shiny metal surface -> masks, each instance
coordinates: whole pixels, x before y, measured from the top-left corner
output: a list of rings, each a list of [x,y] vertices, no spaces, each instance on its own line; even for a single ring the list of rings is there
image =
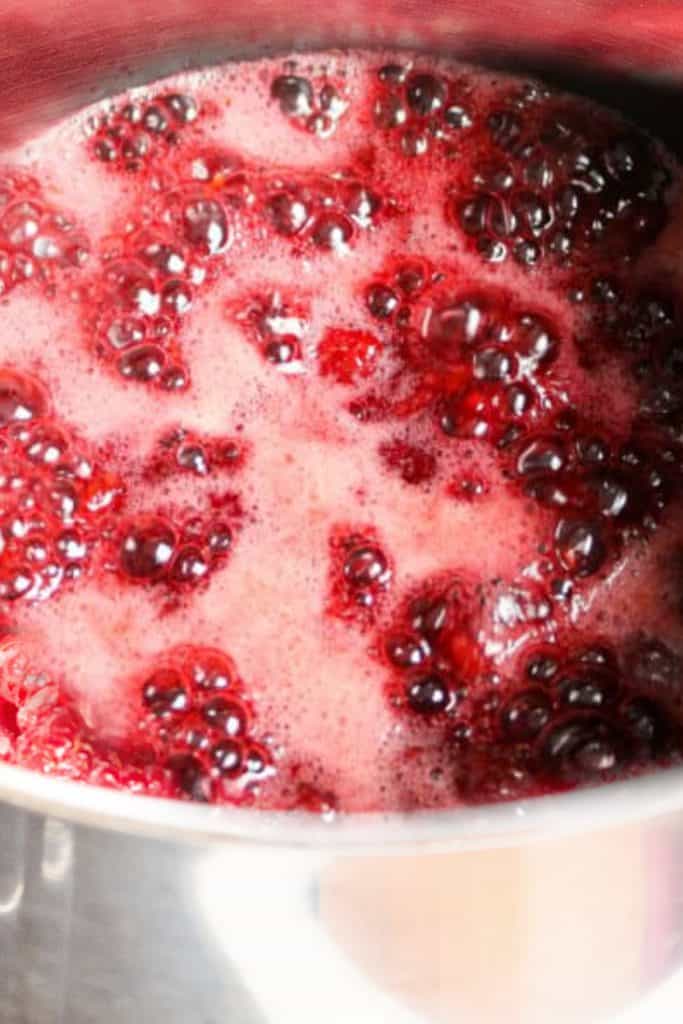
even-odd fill
[[[598,71],[606,77],[607,88],[618,100],[630,80],[656,82],[662,93],[683,75],[683,21],[679,0],[490,0],[351,0],[332,5],[313,0],[173,0],[123,0],[119,4],[96,0],[0,0],[0,144],[21,137],[66,112],[128,84],[140,83],[182,67],[194,67],[215,61],[310,47],[355,45],[421,47],[507,63],[561,67],[575,86]]]
[[[217,817],[200,808],[166,807],[31,777],[0,768],[0,839],[0,1024],[385,1024],[548,1024],[610,1020],[619,1009],[632,1005],[683,960],[683,785],[678,774],[537,804],[411,821],[349,822],[326,832],[319,824],[265,822],[253,815]],[[649,124],[683,154],[679,107],[683,66],[683,3],[628,0],[375,0],[326,5],[310,0],[252,0],[251,4],[200,0],[89,0],[0,0],[0,146],[15,142],[56,118],[108,92],[187,66],[295,47],[384,43],[428,47],[542,71],[562,84],[600,96]]]
[[[0,952],[4,989],[0,998],[2,1024],[89,1024],[96,1021],[118,1022],[153,1021],[182,1024],[232,1019],[257,1024],[263,1020],[235,972],[214,950],[196,911],[191,884],[202,852],[196,848],[122,836],[106,837],[102,833],[4,807],[0,811]]]
[[[590,1022],[605,1020],[643,996],[683,960],[683,819],[679,815],[506,849],[426,853],[381,851],[344,857],[318,849],[176,843],[108,832],[4,807],[0,811],[0,943],[2,1024],[234,1024],[284,1024],[325,1020],[326,1024],[427,1024],[431,1022]]]

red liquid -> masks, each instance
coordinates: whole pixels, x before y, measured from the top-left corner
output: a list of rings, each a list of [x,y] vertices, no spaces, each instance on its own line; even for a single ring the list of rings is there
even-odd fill
[[[0,282],[4,295],[0,382],[0,598],[6,636],[0,678],[0,751],[10,763],[139,792],[310,811],[404,809],[516,797],[613,779],[677,759],[681,748],[681,371],[676,216],[678,168],[661,147],[610,113],[530,83],[418,58],[333,54],[240,66],[179,78],[90,110],[7,157],[0,179]]]

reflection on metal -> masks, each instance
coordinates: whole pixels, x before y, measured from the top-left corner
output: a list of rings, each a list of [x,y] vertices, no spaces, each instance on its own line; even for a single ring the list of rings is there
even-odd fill
[[[55,883],[63,882],[71,870],[73,862],[73,839],[71,827],[55,819],[50,818],[45,821],[43,832],[43,850],[41,866],[42,877],[46,882]]]
[[[330,1024],[390,1021],[394,1024],[423,1024],[423,1018],[385,992],[353,962],[330,935],[319,915],[320,858],[307,856],[299,851],[279,851],[276,860],[253,849],[245,853],[232,849],[227,853],[215,850],[198,860],[193,878],[197,908],[211,930],[216,947],[238,972],[268,1024],[280,1024],[289,1020],[320,1021]]]
[[[6,900],[0,901],[0,916],[10,915],[18,910],[22,902],[24,893],[24,881],[19,881],[10,895]]]

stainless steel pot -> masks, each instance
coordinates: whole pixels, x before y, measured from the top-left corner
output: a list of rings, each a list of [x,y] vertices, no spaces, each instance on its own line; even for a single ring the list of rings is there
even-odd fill
[[[0,765],[0,1024],[319,1024],[420,1024],[466,1022],[589,1022],[612,1018],[676,968],[683,953],[683,774],[678,770],[602,789],[511,805],[449,813],[339,819],[331,824],[301,817],[196,807],[95,790]],[[328,6],[309,0],[252,0],[250,4],[209,0],[106,0],[0,0],[0,145],[9,144],[99,96],[179,68],[270,51],[352,43],[428,47],[531,70],[619,105],[683,152],[680,112],[683,69],[683,3],[609,0],[488,0],[351,0]]]

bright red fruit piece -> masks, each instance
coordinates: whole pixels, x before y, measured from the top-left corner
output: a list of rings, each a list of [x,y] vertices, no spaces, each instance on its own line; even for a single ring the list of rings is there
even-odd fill
[[[350,384],[372,375],[376,368],[381,354],[381,343],[373,335],[362,331],[331,328],[324,335],[318,346],[318,360],[320,372],[324,376],[331,376],[339,383]]]

